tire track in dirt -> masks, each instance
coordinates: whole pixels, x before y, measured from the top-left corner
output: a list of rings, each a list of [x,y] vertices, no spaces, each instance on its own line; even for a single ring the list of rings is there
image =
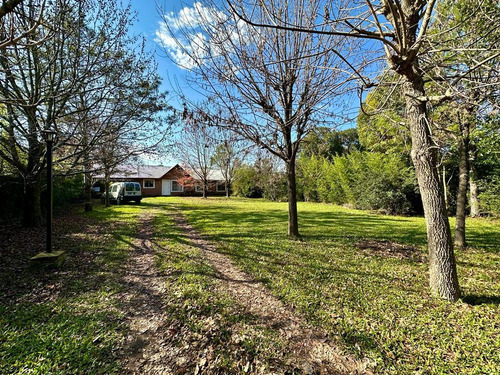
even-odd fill
[[[263,284],[257,281],[234,265],[228,256],[217,252],[216,248],[202,237],[186,220],[180,213],[174,213],[173,217],[176,224],[183,232],[192,245],[200,249],[204,257],[216,271],[221,282],[219,284],[223,291],[233,296],[241,305],[246,307],[248,313],[260,317],[260,324],[280,332],[281,337],[287,341],[288,345],[296,366],[305,374],[373,374],[368,368],[370,360],[358,360],[341,352],[337,347],[330,342],[326,333],[308,326],[304,319],[296,315],[281,301],[270,294]]]
[[[128,335],[124,342],[122,351],[124,374],[141,374],[162,375],[173,374],[177,355],[177,348],[171,345],[169,337],[165,304],[163,297],[166,286],[165,277],[160,274],[155,266],[156,254],[156,249],[151,239],[153,235],[153,213],[147,212],[139,218],[139,232],[132,245],[132,251],[124,271],[123,282],[125,286],[124,292],[119,296],[120,304],[125,315],[125,323],[129,330]]]

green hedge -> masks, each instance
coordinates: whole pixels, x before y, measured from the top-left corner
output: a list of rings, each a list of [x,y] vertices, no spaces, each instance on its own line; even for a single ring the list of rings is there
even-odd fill
[[[346,204],[361,209],[380,210],[392,214],[408,214],[421,212],[421,204],[414,172],[409,162],[399,155],[370,152],[362,152],[356,151],[344,156],[336,157],[332,163],[323,158],[313,156],[299,159],[297,172],[299,192],[305,201],[318,201],[339,204]]]

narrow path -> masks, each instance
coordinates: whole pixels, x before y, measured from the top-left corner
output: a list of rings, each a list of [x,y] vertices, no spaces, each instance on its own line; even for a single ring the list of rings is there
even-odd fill
[[[154,263],[156,251],[151,240],[153,233],[153,214],[149,212],[139,218],[139,232],[133,244],[133,249],[125,270],[123,280],[126,290],[119,296],[123,310],[126,314],[126,323],[130,330],[123,347],[123,351],[125,374],[172,374],[176,355],[175,348],[169,345],[168,330],[166,323],[165,305],[162,296],[165,291],[165,278],[158,273]]]
[[[188,373],[179,366],[179,359],[183,358],[185,348],[176,346],[173,342],[166,312],[165,297],[166,276],[159,273],[155,264],[157,251],[163,251],[153,243],[153,211],[148,211],[139,218],[139,228],[137,237],[132,244],[132,251],[123,275],[124,290],[118,297],[129,333],[122,346],[121,353],[123,360],[124,374],[143,374],[160,375]],[[295,314],[277,298],[271,295],[262,283],[258,282],[235,266],[229,257],[218,252],[216,248],[202,237],[178,212],[173,217],[177,226],[182,230],[187,240],[201,251],[202,255],[214,268],[219,279],[218,286],[222,292],[233,296],[248,314],[259,317],[255,324],[277,331],[282,339],[286,341],[295,367],[300,369],[303,374],[373,374],[367,369],[368,361],[361,361],[345,355],[329,341],[326,333],[308,326],[305,320]],[[196,371],[196,375],[204,373]]]
[[[220,285],[223,291],[234,296],[242,306],[246,306],[248,312],[261,318],[259,323],[269,328],[279,330],[282,338],[287,340],[289,347],[302,371],[306,374],[373,374],[367,369],[368,361],[356,360],[344,354],[329,341],[326,333],[308,326],[304,319],[295,314],[277,298],[271,295],[262,283],[258,282],[235,266],[228,256],[219,253],[215,247],[204,239],[185,219],[181,214],[177,213],[173,216],[177,226],[182,229],[190,242],[201,250],[206,260],[214,267],[221,281]]]

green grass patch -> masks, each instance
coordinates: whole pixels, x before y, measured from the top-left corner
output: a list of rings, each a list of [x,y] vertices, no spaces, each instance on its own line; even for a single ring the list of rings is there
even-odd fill
[[[241,374],[252,369],[264,374],[288,367],[284,362],[287,358],[282,341],[277,332],[267,329],[258,323],[259,318],[245,312],[246,308],[238,305],[237,301],[219,287],[218,275],[203,257],[199,248],[192,245],[181,230],[177,228],[171,215],[166,214],[176,210],[165,200],[154,200],[155,204],[164,205],[155,215],[155,242],[159,247],[157,255],[157,266],[166,277],[167,285],[164,297],[166,301],[170,327],[174,334],[174,344],[182,349],[179,355],[188,358],[185,371],[190,374],[199,363],[205,364],[200,368],[203,373]]]
[[[72,213],[56,219],[54,241],[56,249],[64,249],[67,253],[67,261],[61,269],[52,270],[6,269],[0,272],[0,282],[10,286],[15,292],[10,299],[0,299],[0,374],[118,374],[122,373],[116,351],[125,334],[125,328],[121,324],[122,315],[117,308],[119,303],[114,296],[122,289],[120,281],[121,270],[127,258],[137,230],[137,218],[141,208],[136,206],[122,206],[107,208],[98,205],[88,214]]]
[[[147,200],[150,204],[171,205],[183,210],[189,221],[246,271],[265,283],[272,293],[304,315],[311,324],[325,329],[338,344],[357,355],[370,357],[377,364],[376,372],[390,374],[415,373],[441,374],[446,373],[476,374],[500,372],[500,320],[499,316],[500,288],[499,278],[500,260],[500,221],[484,219],[474,219],[467,222],[470,248],[456,253],[463,298],[459,303],[451,304],[431,297],[428,290],[425,223],[423,218],[383,216],[324,204],[299,203],[299,224],[303,241],[293,241],[286,238],[287,218],[286,203],[273,203],[261,200],[227,199],[169,198]],[[357,248],[356,243],[366,240],[391,241],[415,247],[420,259],[386,256]]]

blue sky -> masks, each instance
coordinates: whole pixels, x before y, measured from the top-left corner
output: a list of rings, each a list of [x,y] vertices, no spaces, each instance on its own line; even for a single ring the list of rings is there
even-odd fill
[[[172,94],[176,91],[175,86],[179,85],[184,94],[192,96],[196,94],[185,85],[182,78],[187,71],[180,68],[167,57],[165,50],[159,46],[157,32],[160,31],[160,24],[163,20],[158,10],[157,5],[158,3],[166,18],[172,21],[168,23],[175,29],[175,24],[187,25],[195,27],[200,18],[196,16],[196,12],[191,11],[194,3],[199,7],[197,11],[203,10],[203,6],[195,0],[128,0],[133,8],[137,13],[138,20],[131,29],[132,33],[142,35],[146,37],[148,48],[155,53],[156,59],[158,63],[159,74],[163,77],[163,89],[168,91]],[[173,42],[165,31],[164,36],[164,42],[171,47],[169,52],[178,56],[178,60],[186,62],[185,57],[175,46],[175,42]],[[349,96],[345,99],[350,103],[349,107],[353,108],[351,115],[356,116],[359,103],[355,95]],[[170,103],[179,107],[181,103]]]
[[[157,1],[164,11],[176,13],[186,5],[191,5],[192,2],[180,0],[128,0],[132,8],[137,14],[137,19],[130,31],[132,35],[140,35],[146,38],[148,51],[154,52],[158,66],[158,72],[163,79],[162,89],[169,92],[171,97],[174,97],[171,101],[170,104],[180,108],[181,103],[175,99],[174,86],[176,81],[182,87],[182,76],[185,72],[176,66],[167,56],[165,52],[161,49],[156,41],[156,32],[159,28],[162,18],[157,8]],[[181,162],[168,155],[164,155],[163,157],[151,159],[146,158],[143,161],[148,164],[161,164],[170,165]],[[181,88],[185,91],[185,86]]]
[[[137,13],[137,20],[130,31],[135,35],[141,35],[145,37],[147,41],[147,46],[150,51],[154,51],[158,65],[159,74],[163,77],[163,89],[167,90],[171,92],[172,88],[168,80],[175,80],[175,78],[180,76],[183,72],[174,64],[170,60],[158,45],[155,40],[156,39],[155,32],[159,29],[159,24],[162,19],[158,12],[155,0],[129,0],[132,7]],[[179,11],[187,2],[179,0],[157,0],[165,11]]]
[[[163,42],[166,48],[159,47],[158,32],[162,30],[160,25],[164,19],[169,19],[168,23],[175,33],[177,24],[182,30],[183,26],[196,28],[200,20],[197,12],[193,10],[193,5],[197,7],[197,11],[203,13],[204,6],[194,0],[124,0],[125,4],[130,3],[132,8],[137,14],[137,20],[131,28],[131,34],[145,36],[147,43],[147,48],[154,53],[158,64],[158,71],[163,80],[162,89],[170,93],[170,104],[181,109],[182,102],[175,94],[179,90],[190,99],[196,100],[201,99],[194,91],[189,89],[182,78],[189,71],[179,68],[166,54],[166,49],[182,63],[189,66],[189,59],[176,45],[167,32],[163,32]],[[350,109],[350,116],[356,117],[358,110],[359,101],[356,95],[346,95],[344,99]],[[344,128],[353,126],[355,122],[350,122],[340,127]],[[163,163],[173,161],[169,157],[158,162]],[[163,13],[165,18],[158,12],[157,2]],[[196,56],[197,48],[191,50]],[[189,42],[185,45],[189,49]]]

